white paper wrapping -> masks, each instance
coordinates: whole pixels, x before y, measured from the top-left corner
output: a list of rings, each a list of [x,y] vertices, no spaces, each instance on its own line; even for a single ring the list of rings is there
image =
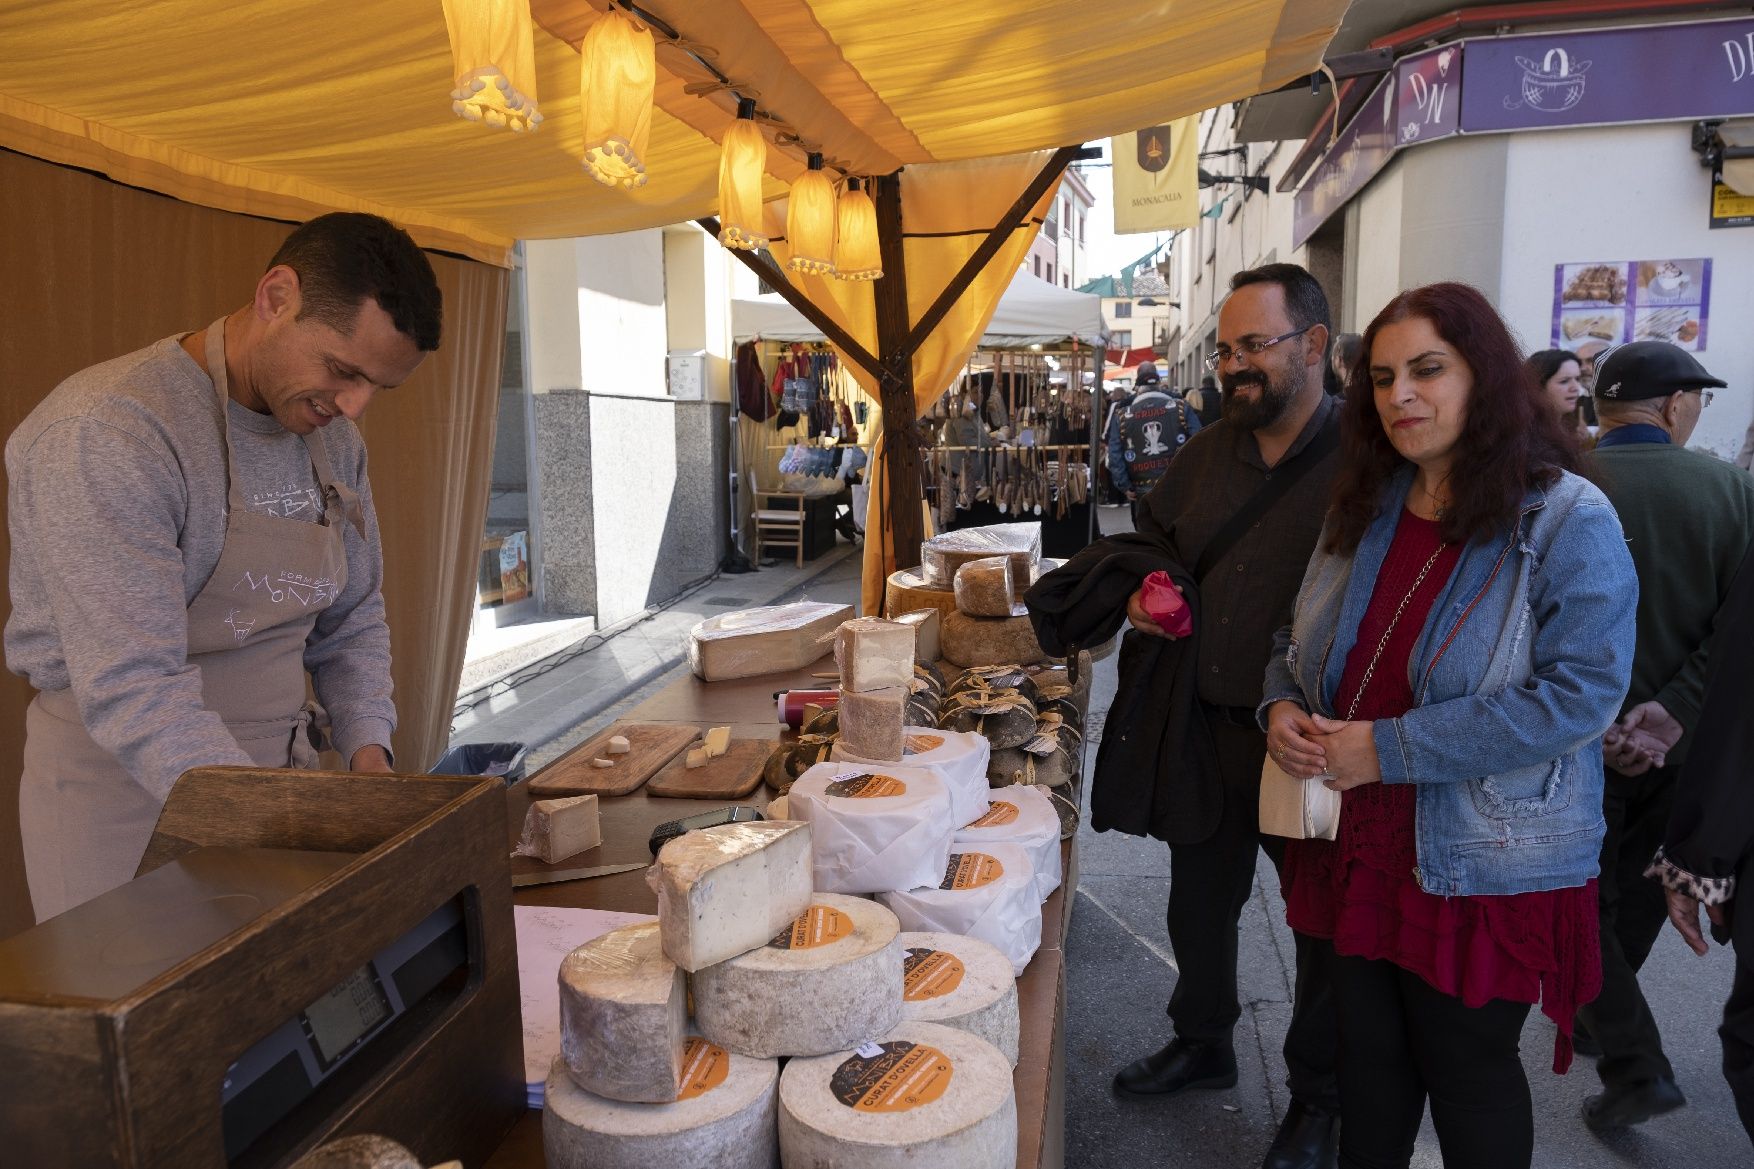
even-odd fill
[[[959,933],[985,941],[999,949],[1011,961],[1014,974],[1020,975],[1038,948],[1041,940],[1041,910],[1028,853],[1017,844],[1000,843],[987,846],[954,846],[946,870],[928,887],[879,894],[878,900],[895,913],[904,931]],[[941,888],[945,884],[955,884],[954,875],[980,863],[981,856],[996,861],[1002,871],[992,879],[964,888]]]
[[[989,809],[979,818],[958,829],[954,837],[954,844],[985,849],[988,845],[1005,843],[1018,845],[1026,851],[1033,867],[1038,899],[1043,902],[1062,883],[1061,817],[1051,798],[1037,786],[1014,785],[990,791]]]
[[[951,792],[953,824],[966,824],[986,813],[990,790],[987,774],[992,749],[984,736],[970,732],[957,732],[908,725],[904,730],[904,752],[902,764],[909,767],[926,768],[934,772]],[[874,765],[877,761],[864,759],[846,750],[844,743],[837,741],[831,751],[831,760]]]
[[[955,826],[949,789],[933,770],[890,763],[869,765],[845,761],[814,765],[800,776],[788,793],[788,815],[811,826],[813,881],[818,892],[852,894],[882,892],[936,883],[943,878]],[[837,794],[866,776],[873,777],[858,794]]]

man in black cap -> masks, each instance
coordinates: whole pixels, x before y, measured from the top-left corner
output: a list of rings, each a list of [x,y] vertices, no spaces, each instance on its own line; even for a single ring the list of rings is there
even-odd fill
[[[1138,502],[1151,491],[1182,446],[1201,426],[1200,418],[1188,404],[1164,391],[1156,365],[1148,360],[1137,367],[1134,383],[1135,392],[1130,402],[1111,416],[1107,438],[1108,464],[1115,485],[1132,505],[1135,524],[1138,516]]]
[[[1585,1101],[1584,1120],[1595,1131],[1628,1127],[1685,1104],[1636,975],[1667,918],[1662,888],[1643,878],[1643,870],[1663,839],[1680,773],[1702,705],[1708,645],[1739,566],[1754,536],[1754,480],[1729,463],[1684,448],[1714,390],[1726,386],[1681,348],[1664,342],[1636,342],[1608,351],[1597,360],[1595,390],[1601,429],[1590,467],[1621,517],[1640,583],[1633,676],[1621,719],[1604,737],[1606,834],[1601,853],[1599,888],[1603,983],[1601,995],[1578,1014],[1602,1054],[1597,1068],[1605,1090]]]

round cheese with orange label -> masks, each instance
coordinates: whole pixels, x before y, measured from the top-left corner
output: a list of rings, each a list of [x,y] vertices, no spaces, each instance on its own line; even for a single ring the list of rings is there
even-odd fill
[[[902,1019],[939,1023],[972,1033],[994,1044],[1014,1066],[1018,1060],[1019,1012],[1016,985],[1009,959],[991,944],[971,937],[939,932],[900,934],[904,982]]]
[[[788,815],[810,825],[813,883],[819,892],[858,894],[917,886],[936,879],[949,854],[949,841],[955,829],[953,802],[943,780],[931,769],[892,763],[874,764],[833,762],[814,765],[800,776],[788,794]]]
[[[895,912],[904,930],[915,932],[943,932],[973,937],[991,944],[1009,959],[1014,974],[1020,974],[1038,948],[1041,936],[1041,903],[1029,854],[1019,845],[1006,843],[956,845],[936,879],[921,887],[878,894],[878,900]]]
[[[910,725],[904,729],[904,753],[901,764],[909,768],[929,769],[941,780],[951,794],[953,820],[958,824],[964,824],[981,814],[988,798],[991,746],[988,740],[979,734]],[[832,760],[852,764],[869,762],[848,752],[843,743],[837,741],[831,751]]]
[[[1043,788],[1027,785],[1015,785],[991,790],[986,813],[959,828],[954,837],[956,846],[980,849],[995,843],[1012,843],[1020,846],[1028,853],[1035,876],[1038,899],[1045,901],[1059,885],[1062,877],[1061,819],[1051,796]]]

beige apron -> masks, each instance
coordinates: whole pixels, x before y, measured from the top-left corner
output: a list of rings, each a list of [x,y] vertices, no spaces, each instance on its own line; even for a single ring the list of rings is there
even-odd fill
[[[260,767],[315,767],[316,753],[309,739],[303,648],[320,612],[336,600],[347,580],[343,520],[350,520],[364,532],[358,497],[334,477],[319,430],[303,437],[325,500],[323,523],[260,515],[247,510],[232,450],[222,318],[206,331],[205,357],[218,398],[229,473],[228,505],[224,544],[213,574],[188,607],[188,659],[201,672],[204,706],[219,715],[241,749]],[[20,802],[21,832],[33,909],[39,922],[133,879],[162,806],[88,735],[70,690],[40,693],[28,707]]]

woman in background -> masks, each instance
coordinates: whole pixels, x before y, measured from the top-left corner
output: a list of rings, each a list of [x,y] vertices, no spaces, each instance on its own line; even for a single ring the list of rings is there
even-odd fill
[[[1546,400],[1574,434],[1584,450],[1593,446],[1594,438],[1582,414],[1580,399],[1584,389],[1580,358],[1575,352],[1559,349],[1548,349],[1531,354],[1527,360],[1527,367]]]

